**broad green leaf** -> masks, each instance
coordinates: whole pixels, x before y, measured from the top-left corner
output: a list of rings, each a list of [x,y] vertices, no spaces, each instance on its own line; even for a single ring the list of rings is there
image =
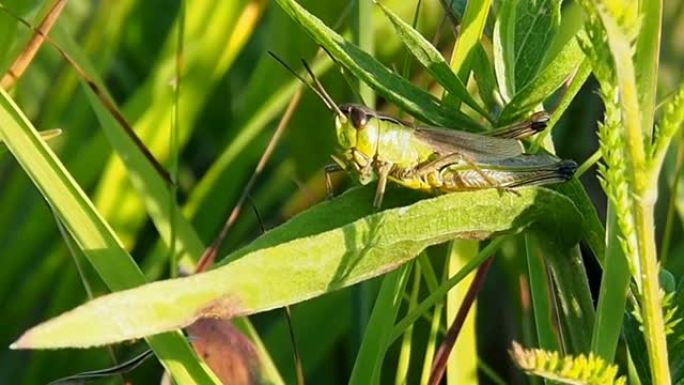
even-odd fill
[[[564,9],[562,22],[559,29],[544,56],[540,71],[531,82],[517,92],[511,101],[506,105],[499,118],[499,124],[507,124],[523,118],[531,111],[551,95],[555,90],[559,88],[568,77],[572,76],[583,61],[584,55],[577,43],[576,36],[581,33],[584,22],[584,13],[579,6],[574,3]]]
[[[336,60],[340,64],[346,68],[354,75],[369,85],[382,95],[417,118],[426,122],[440,126],[457,127],[469,130],[482,130],[481,126],[464,114],[442,105],[439,100],[428,93],[418,88],[402,77],[390,71],[374,58],[356,46],[344,40],[344,38],[328,27],[319,19],[307,11],[294,0],[276,0],[282,9],[305,28],[311,35],[313,39],[323,46]]]
[[[543,226],[547,232],[556,227],[559,242],[568,245],[577,243],[579,217],[573,204],[560,194],[544,188],[520,188],[517,194],[503,194],[490,190],[448,194],[404,206],[416,197],[399,188],[388,191],[386,201],[389,207],[402,206],[366,216],[370,210],[374,186],[352,190],[335,200],[323,203],[301,214],[282,226],[265,234],[247,247],[228,257],[229,262],[211,271],[189,277],[156,282],[136,289],[101,297],[30,330],[20,338],[16,345],[29,348],[81,347],[106,344],[154,334],[184,326],[201,316],[231,317],[250,314],[302,301],[376,276],[396,268],[411,259],[428,246],[452,239],[479,239],[504,231],[519,230],[533,223]]]
[[[462,81],[452,70],[439,51],[417,31],[382,4],[378,2],[379,6],[394,26],[400,37],[414,56],[446,90],[449,94],[458,98],[477,111],[483,116],[489,119],[489,115],[486,110],[479,105],[470,95]]]
[[[111,290],[122,290],[145,284],[145,278],[131,257],[125,250],[107,223],[103,221],[91,202],[86,196],[51,150],[46,146],[28,120],[4,90],[0,90],[0,137],[10,150],[48,202],[52,205],[79,246]],[[215,383],[213,376],[197,359],[182,335],[178,331],[148,338],[148,342],[165,366],[179,383]],[[21,344],[14,348],[22,348]]]
[[[575,97],[579,92],[591,73],[592,68],[589,61],[585,60],[581,64],[572,80],[570,82],[555,108],[547,125],[547,129],[538,135],[530,148],[532,152],[536,152],[539,147],[551,134],[552,130],[568,108]]]
[[[499,126],[509,124],[522,118],[547,98],[555,91],[564,84],[567,79],[574,75],[583,58],[583,53],[575,39],[568,42],[564,50],[530,82],[513,97],[503,110],[497,123]]]
[[[516,94],[505,107],[500,116],[498,124],[508,124],[525,117],[531,111],[546,99],[570,77],[574,74],[585,58],[576,40],[577,33],[584,33],[582,29],[584,17],[581,7],[571,4],[563,13],[563,20],[557,33],[549,44],[547,52],[538,53],[544,56],[540,72],[523,87],[516,85]]]
[[[514,2],[515,6],[514,51],[514,83],[516,92],[523,89],[535,76],[544,57],[547,49],[557,30],[560,20],[560,6],[561,0],[519,0]]]

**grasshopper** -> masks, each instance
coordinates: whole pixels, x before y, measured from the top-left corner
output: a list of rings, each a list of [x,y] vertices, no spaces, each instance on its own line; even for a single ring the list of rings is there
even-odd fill
[[[373,205],[378,210],[381,206],[386,186],[389,180],[410,189],[442,193],[493,188],[503,191],[513,191],[517,187],[529,185],[541,185],[564,182],[572,178],[577,167],[574,161],[560,159],[548,154],[526,154],[520,140],[545,129],[549,118],[546,112],[535,113],[528,120],[491,131],[484,135],[448,129],[415,125],[381,113],[360,104],[347,104],[337,105],[313,73],[306,62],[302,62],[312,81],[308,82],[281,59],[270,53],[279,62],[312,90],[335,115],[335,125],[340,154],[332,157],[335,163],[326,167],[326,184],[330,193],[331,189],[330,173],[350,169],[363,185],[378,180]]]

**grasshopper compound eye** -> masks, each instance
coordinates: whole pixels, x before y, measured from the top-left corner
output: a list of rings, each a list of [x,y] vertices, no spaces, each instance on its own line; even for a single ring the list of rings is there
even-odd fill
[[[368,122],[369,114],[365,109],[360,106],[352,105],[344,105],[339,108],[350,120],[353,126],[358,130],[363,129]]]

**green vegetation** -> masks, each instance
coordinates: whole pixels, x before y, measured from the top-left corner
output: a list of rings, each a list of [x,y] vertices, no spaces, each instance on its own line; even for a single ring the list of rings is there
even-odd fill
[[[684,7],[673,1],[644,0],[629,2],[614,0],[327,1],[299,0],[164,1],[4,0],[0,4],[0,250],[0,298],[5,316],[1,333],[0,376],[17,384],[43,384],[64,377],[108,383],[159,383],[164,376],[179,384],[536,384],[684,384],[684,198],[684,87],[680,49]],[[313,93],[267,54],[269,50],[296,66],[305,59],[335,101],[361,103],[410,122],[482,133],[523,120],[543,109],[551,114],[546,130],[522,142],[526,153],[547,152],[581,164],[574,178],[566,183],[504,191],[492,189],[432,195],[389,184],[380,210],[373,207],[375,183],[359,187],[354,175],[331,179],[335,197],[326,200],[325,166],[336,151],[334,116]]]

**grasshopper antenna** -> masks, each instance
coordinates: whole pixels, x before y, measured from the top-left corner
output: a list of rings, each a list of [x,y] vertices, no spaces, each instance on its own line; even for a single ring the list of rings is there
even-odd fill
[[[332,98],[327,92],[323,86],[313,72],[306,61],[302,58],[302,63],[309,75],[312,79],[316,87],[317,87],[321,94],[323,94],[328,101],[328,103],[332,106],[335,113],[342,117],[346,117],[340,110],[337,105]]]
[[[355,96],[357,101],[362,104],[368,105],[364,100],[358,88],[358,84],[351,80],[349,74],[341,64],[331,53],[325,46],[319,45],[320,49],[324,51],[331,60],[340,68],[340,72],[348,86]]]
[[[306,62],[302,60],[307,71],[313,80],[313,83],[306,80],[293,69],[283,60],[271,51],[268,51],[269,55],[272,57],[282,65],[293,75],[312,90],[323,102],[328,109],[336,114],[342,120],[346,120],[346,116],[340,110],[335,102],[325,90],[322,85],[315,76]]]

